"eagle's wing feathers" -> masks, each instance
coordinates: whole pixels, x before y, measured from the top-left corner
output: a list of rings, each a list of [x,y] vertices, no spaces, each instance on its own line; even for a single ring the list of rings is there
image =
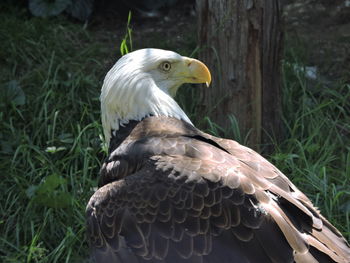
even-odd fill
[[[202,136],[209,140],[212,140],[220,146],[224,148],[230,153],[253,170],[253,174],[252,178],[263,178],[267,179],[269,186],[265,189],[279,197],[279,203],[273,207],[274,211],[281,210],[279,214],[284,215],[291,226],[301,233],[305,232],[309,235],[303,235],[308,244],[329,255],[337,262],[345,262],[350,261],[350,257],[349,246],[338,230],[327,221],[313,205],[311,201],[281,172],[272,164],[260,155],[251,149],[241,145],[234,141],[215,137],[206,133],[200,132]],[[296,258],[302,258],[300,255]],[[273,215],[272,211],[269,212]]]
[[[323,219],[308,199],[295,188],[287,178],[272,165],[254,151],[228,140],[223,141],[209,135],[207,139],[216,142],[220,147],[215,146],[208,141],[199,140],[188,136],[156,136],[149,134],[140,140],[128,140],[112,153],[102,169],[101,174],[119,180],[105,185],[96,192],[90,201],[88,207],[89,234],[95,248],[95,257],[102,257],[111,254],[122,258],[124,254],[135,253],[140,259],[167,260],[163,262],[181,262],[180,259],[201,260],[212,263],[222,257],[221,261],[235,258],[239,262],[256,259],[256,262],[292,262],[294,250],[296,263],[315,260],[321,256],[310,252],[316,249],[328,253],[335,261],[342,262],[340,250],[328,243],[338,233],[322,225]],[[320,234],[325,227],[327,234],[333,235],[327,240],[324,234]],[[337,236],[339,244],[347,245],[342,238]],[[309,251],[309,245],[316,248]],[[228,244],[234,244],[228,248],[224,248]],[[278,245],[280,249],[270,249]]]
[[[223,262],[230,262],[235,259],[239,262],[248,262],[249,257],[268,260],[272,257],[288,262],[292,257],[292,251],[283,237],[276,224],[270,222],[262,210],[256,206],[256,200],[253,195],[247,195],[241,187],[231,188],[226,186],[222,179],[214,182],[200,176],[199,172],[206,172],[207,177],[212,173],[220,173],[224,168],[216,169],[215,165],[198,165],[199,160],[193,157],[169,156],[162,156],[158,155],[152,157],[139,171],[119,181],[110,183],[99,189],[91,200],[88,206],[89,230],[90,240],[95,240],[92,246],[96,248],[95,257],[102,258],[116,252],[124,254],[128,253],[125,245],[134,253],[143,259],[162,260],[166,259],[166,262],[180,262],[185,259],[196,262],[205,255],[208,261],[203,262],[216,262],[219,258]],[[249,249],[264,247],[268,240],[261,242],[256,238],[263,230],[256,233],[252,230],[257,230],[266,225],[270,227],[270,241],[285,246],[286,251],[269,251],[270,256],[263,250],[257,255],[245,256],[249,254]],[[227,249],[224,245],[224,239],[230,243],[237,243],[235,247]],[[198,169],[187,169],[194,166]],[[252,245],[245,246],[247,242]]]

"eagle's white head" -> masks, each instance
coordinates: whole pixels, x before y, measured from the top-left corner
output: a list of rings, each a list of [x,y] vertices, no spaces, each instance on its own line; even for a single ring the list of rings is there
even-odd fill
[[[182,56],[174,52],[158,49],[142,49],[130,53],[120,58],[117,62],[107,74],[104,80],[101,93],[101,111],[102,123],[106,142],[109,144],[112,130],[118,130],[120,126],[127,123],[131,120],[140,120],[145,117],[150,116],[166,116],[178,118],[191,123],[189,119],[173,98],[176,94],[178,87],[185,83],[206,83],[208,86],[211,81],[211,76],[207,67],[201,62],[195,59]]]

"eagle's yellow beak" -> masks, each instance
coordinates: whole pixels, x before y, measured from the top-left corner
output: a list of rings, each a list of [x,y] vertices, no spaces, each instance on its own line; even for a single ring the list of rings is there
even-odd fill
[[[196,59],[189,58],[185,57],[185,63],[187,67],[189,74],[188,79],[190,84],[191,83],[206,83],[207,88],[211,82],[211,75],[209,70],[205,64],[200,61]]]

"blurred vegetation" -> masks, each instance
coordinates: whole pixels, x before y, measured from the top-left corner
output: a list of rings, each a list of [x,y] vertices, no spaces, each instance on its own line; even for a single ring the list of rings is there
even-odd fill
[[[0,190],[0,262],[87,262],[88,248],[85,238],[85,207],[96,186],[99,169],[105,154],[102,149],[102,131],[100,121],[99,93],[103,78],[109,66],[105,59],[111,57],[112,50],[105,48],[104,43],[83,25],[72,23],[63,16],[46,19],[31,16],[26,9],[7,6],[1,14],[0,33],[1,48],[0,53],[0,165],[1,173]],[[320,208],[323,214],[349,239],[350,233],[349,215],[350,211],[350,135],[350,85],[341,81],[325,84],[316,80],[312,82],[305,77],[305,59],[309,47],[287,40],[283,68],[284,141],[275,144],[275,150],[269,159],[295,182]],[[191,118],[195,117],[194,106],[198,89],[180,89],[178,99]],[[163,40],[155,34],[143,43],[132,43],[138,48],[146,46],[175,49],[170,39]],[[233,127],[225,135],[243,142],[246,135],[240,133],[239,126],[234,117],[229,117]],[[186,56],[196,50],[195,43],[191,34],[182,50],[176,50]],[[215,134],[220,128],[208,119],[196,121],[200,123],[206,121],[211,123],[209,132]]]
[[[50,17],[59,15],[65,13],[78,20],[83,21],[87,21],[90,17],[93,12],[96,5],[100,4],[101,1],[87,0],[28,0],[28,8],[32,15],[40,17]],[[175,5],[179,0],[108,0],[104,2],[114,2],[115,6],[123,8],[131,9],[138,12],[146,17],[154,17],[159,16],[159,11],[166,9]]]
[[[28,6],[31,13],[36,16],[43,17],[56,16],[64,12],[64,11],[73,17],[82,21],[87,20],[90,16],[93,10],[94,0],[36,0],[28,0]]]

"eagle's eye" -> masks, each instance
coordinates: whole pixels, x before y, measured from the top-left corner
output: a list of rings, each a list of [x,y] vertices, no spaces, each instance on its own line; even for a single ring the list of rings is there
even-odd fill
[[[167,61],[166,61],[162,63],[161,63],[160,67],[163,71],[168,72],[171,68],[171,63]]]

